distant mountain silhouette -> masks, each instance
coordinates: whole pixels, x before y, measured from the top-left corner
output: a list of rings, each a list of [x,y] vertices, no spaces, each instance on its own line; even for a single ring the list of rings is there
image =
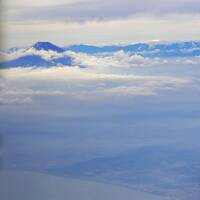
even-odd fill
[[[78,45],[66,46],[64,49],[67,51],[73,51],[79,53],[86,53],[90,54],[99,53],[103,53],[107,52],[110,53],[120,51],[129,52],[146,57],[183,57],[196,56],[200,56],[200,42],[196,42],[190,41],[192,42],[187,42],[167,43],[141,43],[126,45],[116,45],[102,46],[82,45]]]
[[[59,53],[66,51],[65,50],[49,42],[38,42],[36,43],[32,46],[32,47],[36,49],[37,50],[42,50],[49,51],[50,50],[55,51]]]
[[[23,56],[19,58],[9,61],[5,62],[0,64],[0,66],[7,67],[22,67],[20,66],[24,67],[39,66],[52,66],[52,63],[47,61],[43,59],[38,55],[26,55],[28,56]]]
[[[4,61],[0,63],[0,67],[4,68],[15,67],[47,67],[61,65],[69,66],[72,64],[72,60],[71,57],[64,55],[61,54],[61,57],[54,57],[47,59],[46,60],[45,56],[42,56],[41,50],[46,51],[45,55],[46,54],[48,54],[48,51],[53,51],[57,53],[63,53],[64,51],[63,49],[51,43],[47,42],[37,42],[32,46],[20,52],[21,57],[20,55],[19,57],[8,61]],[[16,52],[20,53],[18,52],[22,49],[15,48],[11,50],[13,51],[8,51],[8,53],[10,53],[14,54]]]

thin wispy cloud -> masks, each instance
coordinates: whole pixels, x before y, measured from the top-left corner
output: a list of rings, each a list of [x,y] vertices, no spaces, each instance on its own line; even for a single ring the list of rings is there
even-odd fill
[[[75,99],[80,99],[88,101],[98,101],[107,99],[118,96],[142,96],[157,95],[165,91],[171,91],[179,89],[192,84],[192,80],[188,78],[182,78],[166,76],[146,76],[130,74],[124,74],[116,73],[115,68],[113,68],[109,73],[104,67],[104,70],[100,72],[89,69],[81,69],[77,67],[73,68],[59,67],[54,67],[52,68],[41,68],[37,69],[31,68],[20,68],[6,69],[2,71],[3,75],[3,79],[0,83],[0,91],[1,89],[0,100],[0,104],[18,104],[33,103],[38,98],[40,99],[45,97],[50,98]],[[48,87],[50,83],[51,87]]]
[[[126,0],[122,1],[118,0],[98,1],[100,0],[85,0],[87,1],[60,3],[53,5],[48,6],[44,5],[30,7],[30,5],[26,5],[20,9],[15,10],[17,11],[13,16],[14,19],[23,20],[62,20],[80,22],[95,20],[111,20],[127,18],[133,16],[137,15],[142,16],[149,16],[147,15],[155,16],[159,16],[179,14],[199,14],[200,10],[200,6],[198,0],[171,0],[167,1],[161,0],[142,0],[138,1]]]

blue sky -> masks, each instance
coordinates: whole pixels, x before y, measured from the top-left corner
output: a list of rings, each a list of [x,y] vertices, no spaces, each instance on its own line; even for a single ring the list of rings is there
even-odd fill
[[[5,45],[9,47],[14,46],[18,46],[29,45],[39,40],[48,40],[56,43],[60,45],[64,45],[78,43],[104,44],[117,43],[129,43],[142,41],[155,40],[173,41],[178,40],[198,40],[200,33],[200,14],[200,8],[198,0],[171,0],[167,1],[149,0],[136,1],[126,0],[122,2],[118,0],[78,0],[74,1],[68,0],[57,0],[59,1],[48,0],[42,1],[36,0],[32,2],[23,0],[18,0],[14,1],[8,0],[3,0],[3,30]]]

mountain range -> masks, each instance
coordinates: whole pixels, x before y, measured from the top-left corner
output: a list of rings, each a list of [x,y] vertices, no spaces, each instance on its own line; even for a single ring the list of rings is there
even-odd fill
[[[139,43],[127,45],[114,45],[98,47],[99,46],[85,45],[76,45],[68,46],[64,48],[67,51],[73,51],[79,53],[87,53],[92,54],[96,53],[113,52],[122,51],[127,52],[131,52],[147,57],[173,57],[180,56],[178,57],[189,56],[200,56],[200,42],[191,41],[191,42],[170,43]]]
[[[17,67],[40,67],[63,66],[73,66],[73,58],[65,54],[65,52],[70,51],[77,53],[94,54],[99,54],[112,53],[116,52],[121,51],[142,56],[143,57],[156,58],[164,58],[187,57],[196,57],[200,56],[200,42],[190,41],[189,42],[165,43],[141,43],[126,45],[118,45],[102,46],[82,45],[73,45],[64,47],[60,47],[49,42],[38,42],[30,47],[24,48],[12,48],[5,52],[0,53],[3,58],[0,64],[0,68]]]

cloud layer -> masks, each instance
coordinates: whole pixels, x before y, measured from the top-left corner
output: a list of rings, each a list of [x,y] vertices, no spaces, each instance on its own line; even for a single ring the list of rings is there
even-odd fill
[[[191,83],[191,80],[186,78],[179,78],[167,76],[145,76],[130,74],[122,74],[105,71],[103,72],[94,71],[90,69],[70,68],[56,67],[54,68],[35,69],[31,68],[19,68],[4,70],[2,70],[3,78],[0,83],[0,91],[1,89],[0,100],[0,104],[20,104],[31,103],[35,100],[43,98],[53,98],[51,97],[66,99],[80,99],[90,101],[102,100],[106,98],[118,97],[155,95],[167,91],[172,91],[183,87]]]
[[[148,15],[152,15],[154,16],[158,15],[181,14],[199,14],[200,8],[198,0],[171,0],[167,1],[161,0],[142,0],[138,1],[126,0],[122,1],[118,0],[110,0],[106,1],[94,0],[88,0],[79,2],[69,3],[70,2],[51,6],[37,6],[20,10],[15,16],[15,18],[23,18],[24,20],[28,19],[37,20],[45,19],[43,20],[64,20],[75,21],[82,22],[80,21],[103,20],[107,20],[120,19],[138,15],[144,16]]]
[[[199,65],[200,61],[200,56],[186,57],[178,57],[172,58],[147,57],[141,56],[134,52],[130,52],[118,51],[111,53],[100,53],[92,54],[82,53],[78,53],[70,51],[65,51],[67,52],[60,53],[53,51],[35,50],[33,47],[27,50],[22,48],[16,51],[7,53],[5,52],[0,53],[0,56],[4,57],[4,60],[9,61],[21,57],[31,55],[37,55],[43,58],[44,60],[49,61],[65,57],[69,57],[72,58],[73,64],[75,66],[98,69],[116,67],[120,68],[145,67],[157,66],[170,65]],[[196,50],[194,49],[185,49],[184,52]],[[146,51],[150,54],[154,51]],[[145,50],[143,53],[145,54]]]

